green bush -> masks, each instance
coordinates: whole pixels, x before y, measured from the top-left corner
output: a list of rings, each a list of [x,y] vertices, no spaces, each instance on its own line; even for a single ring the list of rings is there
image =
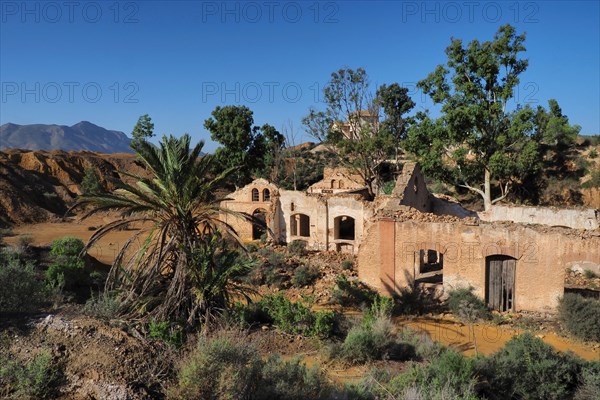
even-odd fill
[[[274,325],[283,331],[294,334],[300,334],[309,336],[330,337],[333,333],[335,322],[335,314],[332,312],[313,312],[308,305],[301,302],[293,303],[285,298],[280,294],[271,296],[267,296],[260,301],[259,305],[271,319]]]
[[[304,240],[293,240],[292,242],[288,244],[288,251],[291,255],[302,256],[306,255],[307,251],[306,250],[307,242]]]
[[[580,367],[580,361],[568,354],[561,353],[539,339],[527,333],[512,338],[501,350],[490,357],[479,361],[478,369],[482,377],[486,378],[489,385],[484,391],[488,399],[517,399],[546,400],[571,398],[577,385],[577,378]]]
[[[594,159],[598,157],[598,151],[596,149],[592,149],[589,154],[589,158]]]
[[[377,360],[404,360],[416,358],[414,346],[401,340],[393,331],[393,325],[390,318],[393,306],[393,302],[390,298],[378,297],[366,312],[361,322],[350,329],[342,343],[330,345],[328,357],[332,359],[338,358],[350,364],[361,364]]]
[[[600,187],[600,169],[591,172],[591,179],[582,184],[581,187],[586,188],[595,188]]]
[[[23,312],[36,310],[44,301],[46,294],[46,289],[44,283],[38,276],[34,268],[33,263],[21,261],[17,255],[7,250],[3,250],[0,254],[0,312]]]
[[[81,189],[83,194],[90,195],[102,193],[104,189],[96,172],[95,169],[90,167],[85,169],[83,178],[81,184]]]
[[[559,312],[560,318],[569,332],[575,336],[585,340],[590,340],[600,342],[600,299],[585,298],[580,295],[572,293],[566,293],[559,303]]]
[[[50,255],[55,259],[46,272],[46,278],[50,284],[55,285],[62,281],[66,289],[72,289],[76,287],[89,284],[89,275],[85,270],[85,263],[80,254],[84,248],[84,244],[82,240],[74,237],[66,237],[52,241]]]
[[[417,286],[408,286],[399,288],[395,295],[395,299],[397,304],[396,310],[401,314],[408,315],[420,315],[437,305],[436,300],[433,296],[423,289]]]
[[[396,182],[392,180],[393,181],[388,181],[384,183],[383,188],[383,193],[387,195],[391,195],[396,184]]]
[[[333,303],[345,306],[370,306],[377,294],[359,281],[349,281],[345,275],[338,275],[336,278],[336,284],[331,291],[331,298]]]
[[[50,255],[54,257],[60,257],[64,256],[69,257],[78,257],[84,248],[84,244],[82,240],[78,238],[72,237],[65,237],[58,239],[54,240],[51,245]]]
[[[121,302],[116,294],[104,291],[96,297],[93,294],[87,301],[82,310],[84,314],[97,318],[105,320],[110,320],[118,316],[121,306]]]
[[[354,265],[354,262],[351,260],[345,260],[341,262],[342,269],[347,270],[352,270]]]
[[[291,361],[282,361],[276,354],[263,361],[255,347],[247,343],[241,336],[219,333],[218,337],[208,338],[200,338],[197,347],[183,363],[179,371],[177,385],[171,392],[171,397],[182,399],[255,399],[259,400],[276,399],[330,399],[331,388],[326,381],[326,377],[316,368],[308,369],[297,360]]]
[[[260,383],[256,395],[252,398],[265,400],[276,399],[296,400],[315,399],[330,399],[331,388],[327,383],[327,379],[317,366],[308,368],[297,359],[289,361],[284,361],[277,355],[271,355],[262,366]]]
[[[183,363],[178,374],[178,383],[172,394],[172,398],[185,399],[232,399],[243,398],[248,394],[256,391],[260,375],[261,360],[255,348],[249,345],[239,338],[228,336],[221,336],[213,339],[201,337],[195,350]]]
[[[449,292],[447,303],[450,310],[455,316],[462,320],[468,320],[470,321],[480,319],[491,320],[492,314],[483,301],[472,293],[473,288],[462,288],[460,289],[456,289]]]
[[[455,352],[446,350],[428,364],[409,364],[409,368],[403,373],[394,376],[385,370],[377,369],[372,370],[357,383],[348,385],[346,389],[349,399],[364,400],[389,399],[417,399],[440,400],[477,400],[475,389],[477,379],[473,361]]]
[[[150,338],[162,340],[164,342],[175,347],[180,347],[184,342],[184,333],[182,328],[180,325],[167,321],[155,322],[157,321],[150,321],[148,325],[148,335]]]
[[[300,287],[307,286],[313,283],[320,275],[319,269],[312,265],[309,266],[305,265],[301,265],[295,269],[294,274],[292,278],[292,284],[296,287]]]
[[[419,395],[427,399],[456,399],[473,400],[477,399],[474,388],[477,382],[477,377],[474,360],[454,351],[446,350],[439,357],[432,360],[429,364],[421,365],[414,365],[404,373],[392,378],[388,386],[391,393]]]
[[[600,399],[600,362],[590,362],[583,367],[580,376],[580,383],[574,396],[574,400],[595,400]]]
[[[598,275],[598,274],[593,271],[589,270],[585,270],[584,272],[584,276],[588,279],[592,279],[600,277]]]
[[[48,350],[42,350],[29,362],[23,363],[10,359],[6,354],[0,354],[0,394],[3,398],[14,399],[43,399],[56,398],[57,390],[61,383],[61,379],[62,375],[59,367],[54,363]]]

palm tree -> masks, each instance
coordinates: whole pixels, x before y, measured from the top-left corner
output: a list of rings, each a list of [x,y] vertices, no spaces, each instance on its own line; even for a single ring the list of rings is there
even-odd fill
[[[214,178],[210,173],[214,158],[210,155],[200,156],[203,145],[202,141],[190,150],[190,136],[186,134],[179,138],[164,136],[159,147],[143,140],[131,145],[149,173],[149,177],[124,173],[138,182],[135,186],[124,183],[114,192],[82,196],[77,205],[93,205],[92,209],[84,217],[105,210],[120,210],[121,218],[102,227],[91,237],[85,249],[88,249],[109,232],[123,228],[133,223],[142,227],[122,247],[116,256],[108,276],[105,290],[119,290],[125,312],[132,316],[151,317],[160,320],[178,319],[193,324],[216,309],[224,307],[243,289],[235,278],[247,271],[247,267],[227,246],[224,238],[229,235],[238,239],[233,229],[219,218],[221,213],[232,213],[219,207],[221,199],[215,198],[215,191],[234,169],[229,169]],[[245,219],[243,214],[235,214]]]

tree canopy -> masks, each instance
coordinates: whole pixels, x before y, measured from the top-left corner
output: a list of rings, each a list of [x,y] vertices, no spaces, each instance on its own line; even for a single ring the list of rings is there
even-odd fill
[[[441,105],[441,117],[434,120],[424,113],[418,114],[418,121],[409,132],[408,148],[419,157],[426,173],[439,176],[480,195],[483,199],[486,210],[507,196],[511,189],[511,185],[540,168],[538,143],[533,137],[535,130],[535,112],[528,106],[509,109],[508,104],[513,98],[513,93],[520,81],[520,76],[528,67],[528,60],[521,58],[520,54],[525,51],[525,34],[517,35],[513,26],[505,25],[499,28],[492,41],[481,42],[474,40],[465,46],[461,40],[453,38],[446,50],[447,60],[446,65],[441,65],[416,85],[433,99],[433,103]]]
[[[307,132],[321,142],[327,144],[330,151],[336,155],[337,161],[354,173],[361,177],[371,196],[377,195],[382,184],[380,177],[381,164],[398,153],[398,147],[406,132],[408,120],[405,116],[414,106],[406,88],[402,88],[398,84],[382,85],[374,94],[370,87],[370,81],[364,68],[355,69],[343,68],[331,74],[331,79],[324,89],[325,109],[321,111],[311,108],[308,115],[302,120]],[[383,113],[384,119],[380,120]]]
[[[147,140],[154,136],[154,125],[151,121],[149,114],[145,114],[140,116],[138,120],[133,129],[132,134],[133,139],[131,145],[132,147],[137,145],[141,141]]]
[[[284,143],[284,138],[273,126],[266,124],[260,127],[254,125],[254,119],[252,110],[245,106],[227,106],[223,107],[217,106],[211,114],[211,118],[205,120],[204,126],[211,134],[211,138],[222,145],[215,152],[216,162],[223,168],[233,167],[237,168],[231,177],[231,181],[236,188],[240,187],[250,182],[253,174],[265,173],[265,168],[275,167],[278,155]],[[271,174],[267,171],[266,176]]]

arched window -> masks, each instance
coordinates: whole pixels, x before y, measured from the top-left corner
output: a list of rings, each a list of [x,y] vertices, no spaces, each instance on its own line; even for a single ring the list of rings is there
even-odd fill
[[[343,180],[340,180],[338,184],[339,189],[344,189],[344,184]]]
[[[266,189],[266,187],[263,191],[263,201],[265,202],[270,201],[270,193],[269,189]]]
[[[334,178],[332,181],[331,179],[331,183],[330,186],[331,184],[331,189],[335,189],[336,181]]]
[[[259,197],[259,193],[258,189],[254,188],[253,188],[251,192],[252,199],[251,200],[256,202],[260,201]]]
[[[355,222],[354,218],[347,216],[339,216],[334,219],[334,239],[349,240],[355,240]]]
[[[310,237],[310,216],[303,214],[295,214],[290,217],[290,232],[292,236]]]

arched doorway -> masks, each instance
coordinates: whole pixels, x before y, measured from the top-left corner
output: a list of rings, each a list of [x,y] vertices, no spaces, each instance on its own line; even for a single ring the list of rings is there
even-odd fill
[[[334,219],[334,239],[349,240],[355,240],[355,221],[353,217],[347,216],[339,216]]]
[[[258,208],[254,211],[252,215],[254,219],[252,226],[252,240],[259,240],[266,232],[266,210]]]
[[[485,296],[486,302],[490,308],[501,312],[510,311],[515,311],[515,287],[516,265],[516,259],[512,257],[504,255],[493,255],[486,257],[486,287]]]

